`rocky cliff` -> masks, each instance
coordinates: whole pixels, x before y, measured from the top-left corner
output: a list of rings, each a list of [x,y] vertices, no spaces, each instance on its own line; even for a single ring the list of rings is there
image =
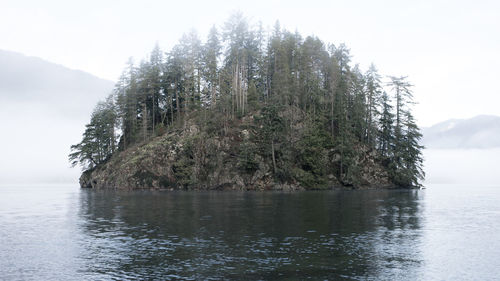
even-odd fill
[[[333,148],[313,147],[321,159],[321,172],[298,163],[294,160],[281,160],[278,165],[287,167],[286,172],[281,169],[277,171],[273,164],[271,157],[259,149],[253,118],[246,118],[235,124],[231,124],[224,134],[211,134],[209,129],[202,129],[194,122],[184,121],[184,125],[154,138],[147,142],[130,147],[114,154],[108,161],[83,173],[80,179],[80,185],[84,188],[107,189],[178,189],[201,190],[286,190],[323,189],[343,187],[358,188],[391,188],[396,187],[390,181],[387,171],[377,158],[377,153],[362,146],[357,147],[358,155],[354,160],[358,173],[355,183],[338,178],[333,171],[340,161],[340,156]],[[308,131],[303,128],[297,131],[303,132],[291,138],[305,138]],[[286,148],[276,145],[276,150],[283,150],[280,157],[285,159]]]

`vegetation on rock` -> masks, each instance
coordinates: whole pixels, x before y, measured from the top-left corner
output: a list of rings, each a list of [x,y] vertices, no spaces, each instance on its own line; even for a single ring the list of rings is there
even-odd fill
[[[70,159],[74,165],[80,163],[86,171],[81,178],[81,185],[102,188],[173,188],[196,189],[225,188],[251,189],[296,188],[327,188],[335,186],[383,186],[416,187],[423,178],[420,133],[411,113],[412,98],[411,86],[405,77],[390,77],[386,85],[390,93],[386,92],[381,78],[373,64],[364,75],[357,65],[351,66],[349,50],[342,44],[338,46],[324,43],[316,37],[306,37],[283,30],[277,23],[269,37],[261,26],[251,27],[241,14],[234,14],[227,21],[220,34],[214,26],[210,31],[207,42],[203,44],[194,31],[183,36],[179,43],[166,53],[155,47],[148,61],[143,61],[137,66],[131,62],[108,99],[97,106],[85,131],[82,142],[73,146]]]

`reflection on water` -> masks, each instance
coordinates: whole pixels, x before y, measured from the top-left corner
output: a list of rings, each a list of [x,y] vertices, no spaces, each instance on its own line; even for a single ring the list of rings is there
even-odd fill
[[[433,185],[422,191],[336,191],[291,193],[217,192],[102,192],[63,186],[0,187],[0,280],[41,280],[206,279],[273,279],[289,280],[314,279],[395,280],[495,280],[500,276],[500,188],[482,186]]]
[[[420,220],[422,210],[421,195],[416,191],[349,191],[282,193],[198,192],[97,192],[85,189],[80,193],[79,227],[83,236],[81,240],[82,257],[86,262],[80,272],[89,278],[146,278],[231,279],[241,277],[252,279],[307,279],[346,277],[354,279],[392,279],[418,275],[422,262]]]

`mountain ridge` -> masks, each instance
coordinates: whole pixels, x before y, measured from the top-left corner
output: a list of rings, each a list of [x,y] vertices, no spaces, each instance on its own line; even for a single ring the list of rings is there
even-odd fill
[[[0,183],[34,183],[60,181],[73,181],[79,173],[69,168],[66,157],[68,146],[77,140],[81,133],[79,129],[87,122],[90,114],[95,103],[103,98],[112,91],[114,83],[83,71],[73,69],[38,58],[24,55],[18,52],[0,50],[0,118],[8,121],[0,123],[0,130],[7,136],[0,139],[0,154],[3,158],[0,162]]]
[[[55,110],[65,115],[72,114],[70,115],[78,114],[83,117],[88,115],[96,101],[102,99],[111,92],[114,86],[114,82],[101,78],[81,70],[72,69],[62,65],[50,62],[38,57],[24,55],[20,53],[11,51],[0,50],[0,99],[2,102],[25,103],[27,102],[32,103],[44,104],[48,106],[50,110]]]
[[[446,149],[472,149],[477,148],[479,149],[494,148],[500,147],[500,116],[490,115],[479,115],[471,118],[463,119],[450,119],[436,124],[430,127],[422,128],[423,136],[422,142],[427,148]]]

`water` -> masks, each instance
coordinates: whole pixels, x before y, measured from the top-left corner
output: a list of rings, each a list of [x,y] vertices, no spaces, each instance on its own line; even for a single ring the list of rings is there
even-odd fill
[[[194,280],[207,279],[277,279],[286,280],[309,279],[393,280],[491,280],[500,277],[500,187],[435,185],[420,191],[338,191],[282,193],[234,192],[122,192],[81,190],[74,186],[0,186],[0,280],[75,280],[178,279]]]

